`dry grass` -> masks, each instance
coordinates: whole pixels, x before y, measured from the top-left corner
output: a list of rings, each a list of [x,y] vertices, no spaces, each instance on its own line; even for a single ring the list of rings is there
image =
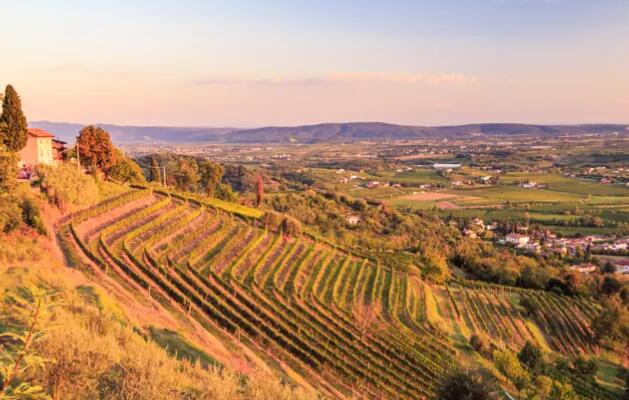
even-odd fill
[[[18,375],[18,380],[40,385],[55,399],[71,400],[88,399],[178,400],[202,399],[213,400],[276,399],[315,399],[315,395],[281,383],[278,378],[257,370],[246,377],[227,368],[203,368],[200,363],[194,363],[172,357],[160,346],[142,334],[120,315],[120,309],[111,309],[111,304],[104,293],[94,296],[86,295],[85,286],[78,289],[67,284],[63,277],[51,270],[11,267],[3,271],[0,280],[0,291],[5,296],[9,293],[18,293],[25,287],[34,285],[48,293],[45,302],[48,306],[36,326],[37,331],[47,331],[42,339],[35,342],[32,349],[40,356],[47,360],[43,367],[27,369]],[[0,314],[10,318],[0,320],[0,329],[19,329],[20,324],[26,326],[29,322],[14,319],[5,309]]]

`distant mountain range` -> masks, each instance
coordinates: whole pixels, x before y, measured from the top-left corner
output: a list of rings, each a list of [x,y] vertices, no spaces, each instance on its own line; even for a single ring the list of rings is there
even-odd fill
[[[377,122],[353,122],[351,123],[328,123],[290,127],[266,127],[251,129],[200,127],[168,127],[146,126],[128,126],[108,124],[96,124],[109,132],[116,143],[141,142],[183,143],[196,142],[237,143],[304,143],[345,142],[450,137],[489,136],[542,135],[576,135],[617,132],[629,135],[629,125],[609,124],[559,125],[544,125],[501,123],[489,123],[432,127],[399,125]],[[29,126],[47,130],[63,140],[71,142],[84,125],[72,123],[41,121],[31,121]]]

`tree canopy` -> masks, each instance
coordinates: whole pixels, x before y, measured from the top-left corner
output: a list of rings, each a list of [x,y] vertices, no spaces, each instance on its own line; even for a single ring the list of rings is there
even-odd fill
[[[15,90],[12,85],[7,85],[2,103],[2,113],[0,116],[0,136],[4,145],[12,152],[16,152],[25,147],[27,141],[28,131],[27,120],[22,110],[21,99]]]
[[[125,183],[139,184],[145,182],[145,178],[138,164],[131,159],[123,156],[119,154],[109,171],[109,177],[114,180]]]
[[[116,160],[116,153],[108,132],[101,128],[91,125],[85,127],[80,131],[78,139],[79,151],[79,156],[81,164],[89,168],[92,173],[102,172],[107,175],[110,169],[114,164]]]
[[[439,390],[439,399],[444,400],[493,400],[497,399],[495,392],[496,389],[492,383],[481,374],[475,371],[466,371],[458,370],[445,377]]]

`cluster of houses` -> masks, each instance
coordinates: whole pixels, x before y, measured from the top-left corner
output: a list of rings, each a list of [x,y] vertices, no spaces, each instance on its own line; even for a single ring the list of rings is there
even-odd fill
[[[530,254],[558,254],[566,256],[575,256],[580,251],[584,251],[588,248],[592,251],[604,251],[610,253],[619,253],[624,254],[629,248],[629,237],[612,239],[601,235],[590,235],[579,238],[558,238],[553,232],[545,231],[539,234],[534,235],[518,232],[512,232],[497,240],[498,244],[504,245],[523,250]],[[465,237],[476,238],[483,232],[496,230],[497,226],[496,222],[485,224],[481,218],[474,218],[462,232]],[[592,273],[600,268],[590,262],[570,267],[574,270],[584,273]],[[629,259],[616,261],[616,274],[629,274]]]
[[[547,188],[547,185],[545,184],[534,182],[525,182],[519,184],[518,187],[525,188],[539,189],[543,189]]]

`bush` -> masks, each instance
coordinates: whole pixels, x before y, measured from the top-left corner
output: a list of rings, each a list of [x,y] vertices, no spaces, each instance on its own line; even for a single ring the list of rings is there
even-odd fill
[[[138,164],[128,158],[119,156],[109,171],[109,177],[113,180],[124,183],[133,184],[142,184],[146,182],[146,180]]]
[[[578,356],[573,362],[573,368],[576,373],[584,377],[593,378],[598,371],[599,365],[596,359],[592,358],[587,358],[582,356]]]
[[[30,197],[25,197],[21,203],[22,217],[23,221],[29,226],[36,230],[39,234],[46,235],[48,234],[45,226],[43,223],[41,215],[39,208],[35,202]]]
[[[518,358],[522,364],[524,364],[529,370],[534,371],[539,369],[543,364],[543,355],[541,349],[534,344],[528,341],[526,343],[518,354]]]
[[[470,344],[474,350],[480,354],[484,354],[488,353],[489,349],[489,343],[486,336],[482,335],[474,334],[470,337]]]
[[[279,232],[281,231],[290,236],[296,236],[300,235],[302,231],[300,222],[294,218],[287,216],[277,212],[272,211],[268,211],[264,213],[262,218],[263,222],[270,231]]]
[[[72,209],[90,206],[96,202],[98,198],[98,188],[93,177],[85,175],[74,166],[69,164],[62,164],[56,167],[46,166],[39,166],[37,172],[41,178],[40,183],[42,191],[46,194],[50,202],[56,206],[63,212],[72,211]]]
[[[458,370],[445,377],[439,389],[439,394],[438,398],[442,400],[459,400],[463,399],[470,400],[494,400],[498,398],[495,394],[496,389],[493,383],[478,372],[469,372]]]
[[[8,233],[12,231],[19,226],[22,220],[22,212],[19,206],[19,203],[15,197],[6,195],[4,196],[0,195],[0,233]]]
[[[18,159],[15,153],[7,151],[4,145],[0,144],[0,194],[10,193],[16,187],[16,179],[18,175],[18,166],[17,168]]]

